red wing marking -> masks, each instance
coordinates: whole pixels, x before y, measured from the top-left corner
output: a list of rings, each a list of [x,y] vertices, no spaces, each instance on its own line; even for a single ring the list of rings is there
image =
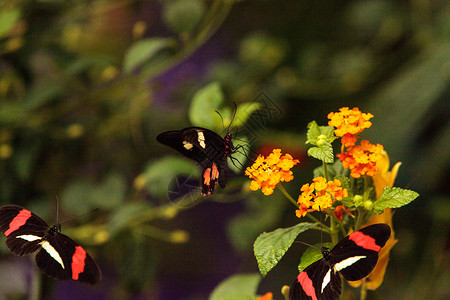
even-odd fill
[[[313,300],[317,300],[317,298],[313,284],[312,280],[309,278],[307,273],[303,271],[298,275],[298,281],[306,295],[311,297],[312,299]]]
[[[205,185],[209,186],[210,184],[211,176],[210,178],[211,168],[207,168],[206,170],[205,168],[205,171],[203,175],[204,181],[204,185]]]
[[[219,178],[219,171],[218,171],[216,163],[213,163],[212,168],[211,175],[211,179],[214,180],[218,178]]]
[[[379,252],[381,248],[380,246],[376,244],[376,242],[374,238],[368,235],[366,235],[359,231],[357,231],[349,235],[349,239],[356,243],[359,246],[366,249],[371,250],[378,252]]]
[[[86,253],[86,251],[80,246],[76,246],[75,248],[75,252],[72,257],[72,265],[71,263],[72,271],[72,279],[74,280],[78,280],[79,278],[79,274],[83,273],[85,265]]]
[[[6,231],[4,233],[5,236],[9,236],[10,234],[18,229],[25,224],[27,220],[31,217],[31,212],[25,209],[22,209],[17,216],[13,218],[9,225],[9,229]]]

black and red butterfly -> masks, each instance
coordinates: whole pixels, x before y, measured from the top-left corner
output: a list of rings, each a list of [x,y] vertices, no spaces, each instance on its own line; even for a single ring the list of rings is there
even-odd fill
[[[157,141],[178,151],[185,156],[199,163],[202,168],[201,194],[205,196],[213,193],[217,182],[223,189],[226,185],[229,175],[227,160],[235,150],[231,140],[232,136],[229,132],[223,139],[216,133],[208,129],[199,127],[190,127],[180,130],[167,131],[160,134],[156,137]]]
[[[391,230],[389,225],[380,223],[368,226],[352,233],[337,243],[333,249],[321,248],[323,258],[315,262],[303,270],[298,276],[292,285],[290,291],[290,300],[317,300],[334,299],[338,298],[341,293],[341,280],[338,274],[339,272],[347,281],[354,281],[359,280],[369,275],[377,263],[378,259],[378,253],[388,240],[391,234]]]
[[[81,246],[67,236],[60,233],[61,229],[60,223],[50,227],[39,217],[28,210],[22,207],[14,205],[5,205],[0,208],[0,229],[7,238],[6,243],[7,247],[15,254],[21,256],[29,254],[38,251],[35,258],[37,265],[46,276],[61,280],[67,280],[71,279],[90,284],[97,284],[101,279],[102,275],[97,265]]]

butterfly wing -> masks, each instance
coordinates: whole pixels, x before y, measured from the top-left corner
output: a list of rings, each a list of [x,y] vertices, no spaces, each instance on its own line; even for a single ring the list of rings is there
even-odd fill
[[[6,205],[1,207],[0,208],[0,229],[7,238],[6,243],[8,248],[17,255],[26,255],[34,252],[39,249],[40,245],[39,244],[41,240],[49,229],[49,226],[40,218],[36,215],[22,207],[14,205]]]
[[[306,300],[333,299],[338,298],[341,292],[341,280],[337,273],[333,272],[333,271],[328,264],[325,259],[320,259],[320,260],[310,265],[301,272],[293,283],[290,289],[290,300]]]
[[[199,163],[202,168],[202,195],[212,194],[218,181],[222,188],[226,186],[228,177],[227,158],[227,145],[225,139],[221,138],[218,134],[205,128],[197,127],[189,127],[184,129],[164,132],[157,136],[157,141],[178,151],[185,156]]]
[[[332,262],[336,271],[340,272],[345,279],[351,281],[359,280],[369,275],[374,268],[378,260],[378,253],[390,237],[391,231],[390,227],[386,224],[374,224],[352,233],[343,239],[331,250],[330,254]]]
[[[43,273],[50,277],[61,280],[67,280],[71,279],[90,284],[97,284],[101,279],[102,275],[96,263],[87,253],[83,248],[70,238],[62,234],[56,232],[47,239],[48,240],[42,242],[42,247],[36,256],[36,263]]]

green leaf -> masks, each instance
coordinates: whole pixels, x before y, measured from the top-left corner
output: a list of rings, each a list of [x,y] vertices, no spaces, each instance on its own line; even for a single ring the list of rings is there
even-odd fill
[[[159,52],[164,49],[175,45],[174,39],[170,38],[146,38],[138,41],[129,47],[125,55],[124,62],[124,68],[125,72],[130,73],[138,67],[148,61],[153,57]]]
[[[180,156],[168,156],[151,163],[146,167],[142,174],[144,178],[146,186],[149,192],[160,197],[167,195],[170,184],[174,182],[179,176],[183,176],[187,178],[191,176],[200,177],[200,170],[193,162]]]
[[[382,213],[385,208],[398,208],[408,204],[417,198],[419,194],[413,191],[396,187],[385,187],[382,193],[378,199],[374,203],[373,207],[373,211],[378,214]]]
[[[166,2],[163,13],[163,18],[166,24],[173,30],[178,33],[192,32],[203,16],[205,11],[205,6],[203,1],[195,0],[176,0],[174,1]]]
[[[0,11],[0,38],[4,38],[2,37],[7,34],[16,24],[19,21],[20,17],[20,11],[17,9],[11,9],[4,11]]]
[[[311,156],[326,163],[333,163],[334,160],[333,149],[330,143],[328,142],[323,142],[320,146],[316,147],[312,147],[308,149],[308,156]]]
[[[318,124],[314,121],[313,121],[308,124],[307,139],[306,143],[318,146],[325,142],[331,143],[332,142],[337,138],[334,134],[334,127],[328,126],[318,126]]]
[[[110,220],[108,223],[108,231],[110,234],[110,236],[115,236],[119,232],[125,228],[140,215],[145,214],[151,207],[147,203],[137,202],[132,202],[130,203],[125,203],[117,208],[112,215]]]
[[[93,206],[101,209],[110,210],[120,206],[125,197],[126,187],[125,179],[121,175],[117,173],[110,173],[102,183],[93,190],[92,200],[90,201]]]
[[[63,192],[62,202],[64,209],[76,215],[80,215],[94,209],[98,208],[102,210],[111,210],[121,205],[124,199],[126,186],[123,177],[115,173],[111,173],[101,183],[95,183],[87,179],[83,179],[70,183]]]
[[[322,252],[321,252],[320,248],[323,247],[330,249],[333,247],[332,243],[323,243],[322,245],[320,244],[315,244],[314,246],[318,248],[316,248],[310,247],[306,249],[302,255],[300,263],[298,267],[299,272],[303,271],[304,269],[313,263],[323,258]]]
[[[222,122],[220,117],[215,111],[219,109],[224,100],[224,96],[219,83],[217,82],[213,82],[196,92],[191,103],[189,111],[189,119],[193,125],[207,128],[213,130],[217,128],[222,128]]]
[[[274,231],[268,233],[264,232],[257,238],[254,244],[254,251],[258,264],[259,270],[264,277],[281,259],[300,233],[315,227],[318,225],[311,223],[300,223],[296,225],[288,228],[280,228]]]
[[[254,300],[258,285],[261,279],[260,275],[256,273],[251,273],[249,274],[240,274],[234,275],[228,278],[223,281],[214,289],[209,298],[209,300]]]

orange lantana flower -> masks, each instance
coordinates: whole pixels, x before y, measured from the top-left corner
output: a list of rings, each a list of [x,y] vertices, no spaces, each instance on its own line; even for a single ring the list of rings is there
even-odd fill
[[[250,189],[254,191],[260,189],[266,195],[271,195],[276,185],[281,181],[290,182],[293,178],[293,173],[289,170],[300,161],[292,158],[294,157],[288,154],[282,155],[280,149],[274,149],[272,153],[266,158],[261,155],[259,155],[252,166],[247,168],[245,172],[246,175],[253,179],[250,185]]]
[[[377,173],[378,169],[377,163],[382,157],[383,146],[379,144],[375,145],[366,140],[362,140],[360,145],[353,146],[348,148],[346,152],[337,155],[342,163],[344,168],[349,168],[351,172],[351,177],[358,178],[363,175],[373,176]]]
[[[348,192],[346,189],[342,189],[341,182],[337,179],[327,182],[325,178],[320,176],[313,179],[313,183],[303,185],[301,189],[302,193],[298,198],[297,202],[299,206],[298,210],[296,210],[296,216],[300,218],[301,217],[305,216],[307,212],[317,210],[315,211],[319,211],[331,207],[335,201],[343,200],[341,199],[348,196]]]
[[[260,297],[257,297],[257,300],[272,300],[273,298],[273,293],[269,292],[264,295]]]
[[[351,110],[347,107],[340,108],[338,113],[333,112],[329,113],[327,117],[331,120],[327,123],[331,126],[336,127],[334,131],[336,136],[342,137],[341,142],[345,147],[349,147],[354,145],[357,139],[356,135],[362,132],[365,128],[369,128],[372,124],[369,120],[374,116],[369,113],[363,113],[356,107]]]

